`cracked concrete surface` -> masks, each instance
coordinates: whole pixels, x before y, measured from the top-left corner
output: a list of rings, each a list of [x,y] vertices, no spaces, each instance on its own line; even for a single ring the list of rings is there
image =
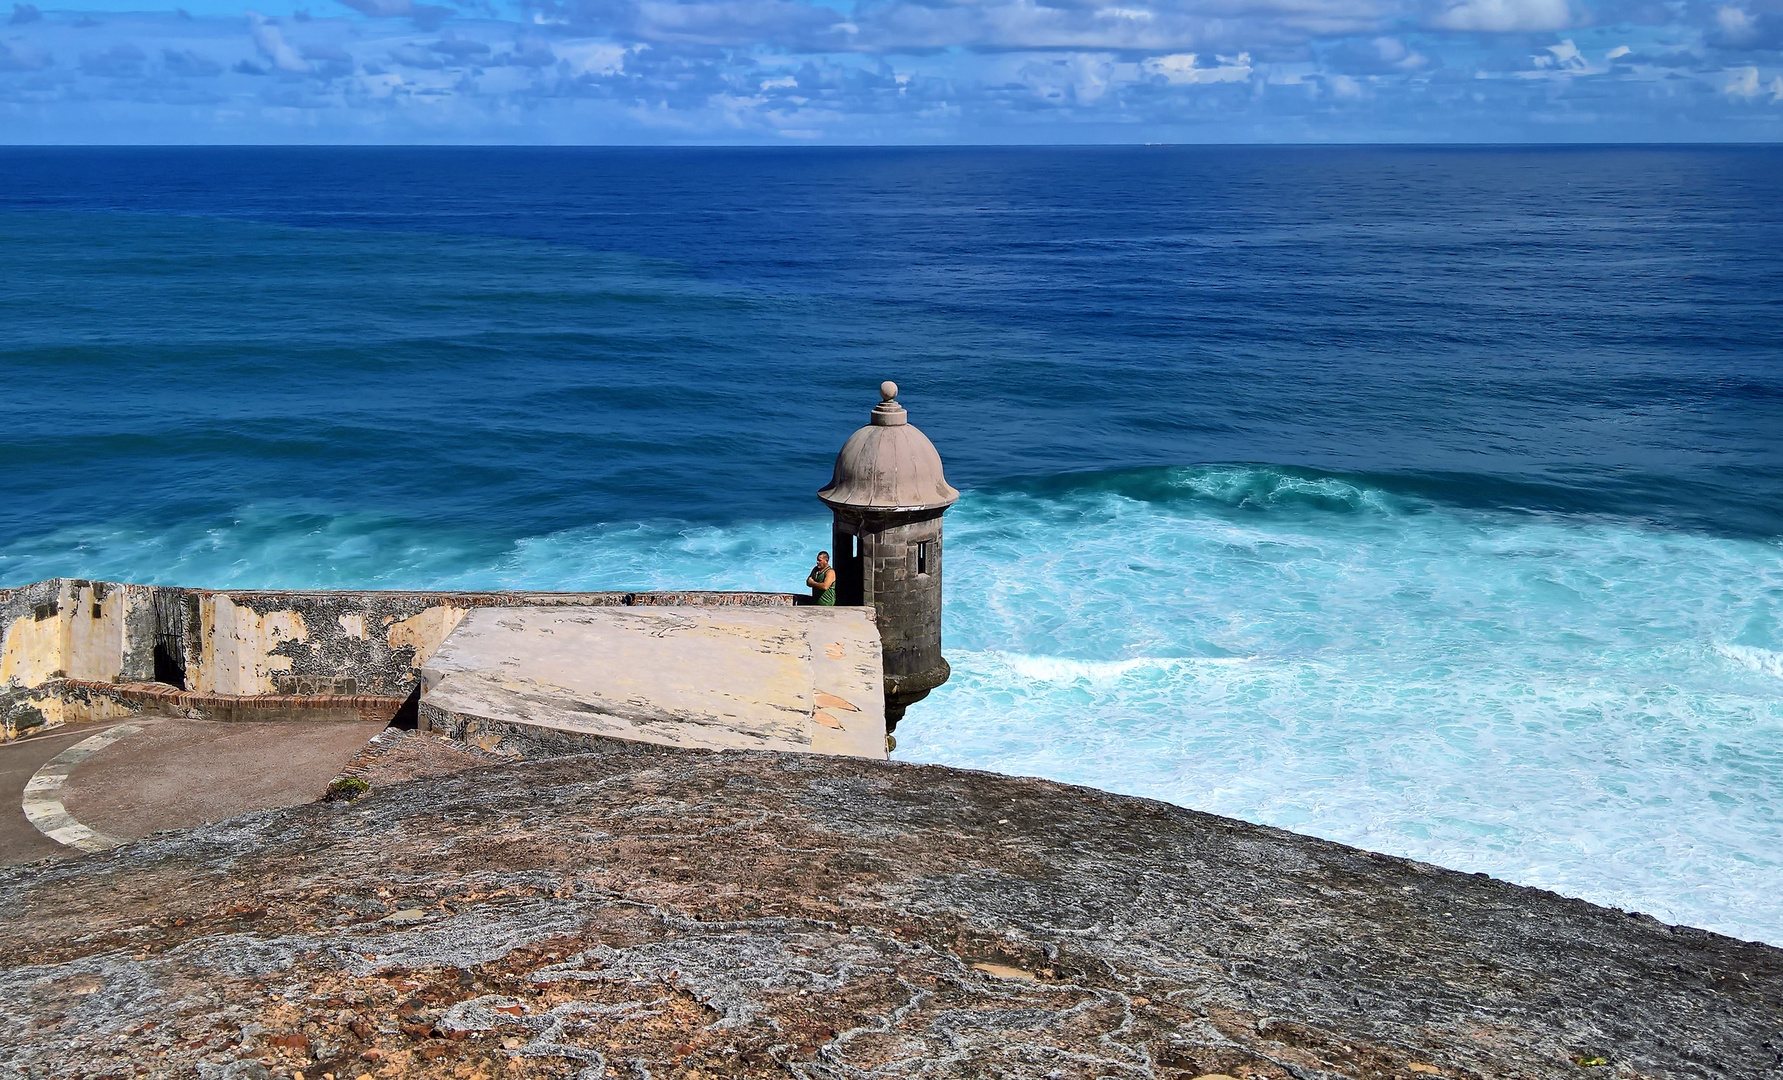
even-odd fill
[[[385,788],[359,801],[262,812],[98,855],[0,871],[0,1076],[361,1077],[1095,1077],[1783,1077],[1783,952],[1535,891],[1142,800],[1039,781],[865,759],[602,744],[591,754],[483,767]]]

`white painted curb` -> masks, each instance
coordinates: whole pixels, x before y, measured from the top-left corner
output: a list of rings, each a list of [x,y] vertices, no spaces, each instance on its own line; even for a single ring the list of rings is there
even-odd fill
[[[135,725],[121,724],[86,739],[66,749],[44,764],[25,785],[20,806],[33,826],[50,839],[61,844],[89,852],[104,852],[118,847],[127,842],[104,835],[79,822],[66,809],[60,798],[64,783],[77,765],[114,742],[142,730]]]

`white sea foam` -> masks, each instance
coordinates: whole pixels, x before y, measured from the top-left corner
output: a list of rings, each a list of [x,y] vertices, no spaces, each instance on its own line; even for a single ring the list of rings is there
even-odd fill
[[[1783,651],[1733,644],[1719,644],[1714,647],[1716,652],[1750,669],[1783,680]]]
[[[1056,684],[1083,684],[1106,686],[1130,678],[1148,676],[1171,676],[1192,665],[1224,666],[1244,663],[1250,658],[1232,657],[1191,657],[1179,658],[1137,657],[1121,660],[1097,661],[1048,656],[996,653],[973,655],[972,661],[989,667],[1002,666],[1017,678]]]
[[[1773,609],[1783,615],[1783,549],[1775,543],[1666,532],[1606,521],[1462,511],[1412,504],[1341,481],[1273,484],[1262,469],[1188,479],[1194,498],[1146,503],[1114,493],[966,499],[949,520],[948,652],[956,674],[900,728],[900,756],[1052,777],[1148,796],[1514,880],[1748,937],[1783,942],[1783,699]]]

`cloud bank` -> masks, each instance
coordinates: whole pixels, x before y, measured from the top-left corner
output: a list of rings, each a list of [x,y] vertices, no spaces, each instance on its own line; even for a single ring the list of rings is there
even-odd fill
[[[0,32],[0,142],[609,142],[1538,141],[1779,140],[1783,129],[1783,0],[1250,0],[534,0],[430,4],[407,0],[323,0],[328,9],[231,9],[120,13],[15,3]]]

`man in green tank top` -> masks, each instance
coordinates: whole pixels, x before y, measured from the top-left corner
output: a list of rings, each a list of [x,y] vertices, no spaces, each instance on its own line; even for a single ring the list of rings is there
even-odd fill
[[[817,562],[806,583],[811,589],[812,603],[823,606],[836,606],[836,584],[837,576],[830,564],[830,557],[828,551],[820,551],[817,556]]]

